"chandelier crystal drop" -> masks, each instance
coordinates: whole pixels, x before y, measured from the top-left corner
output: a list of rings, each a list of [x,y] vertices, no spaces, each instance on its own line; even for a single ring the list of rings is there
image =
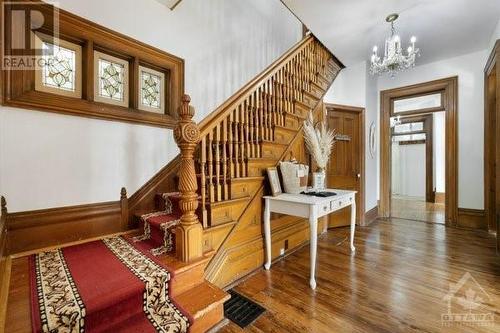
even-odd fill
[[[411,68],[415,66],[415,60],[419,53],[419,49],[415,47],[416,37],[414,36],[410,38],[411,46],[408,47],[406,56],[403,54],[400,36],[395,32],[394,22],[400,16],[397,14],[390,14],[385,21],[391,24],[391,36],[385,39],[385,45],[384,56],[382,60],[378,55],[378,50],[377,46],[373,46],[373,53],[371,57],[371,64],[370,71],[372,75],[388,73],[393,78],[397,72]]]

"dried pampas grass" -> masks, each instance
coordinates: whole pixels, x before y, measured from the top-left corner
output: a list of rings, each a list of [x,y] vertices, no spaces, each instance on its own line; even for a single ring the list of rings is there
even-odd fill
[[[304,123],[303,127],[305,143],[308,150],[320,170],[325,170],[330,157],[332,148],[335,141],[335,135],[334,131],[327,129],[326,122],[319,122],[315,128],[312,112],[309,112],[308,116]]]

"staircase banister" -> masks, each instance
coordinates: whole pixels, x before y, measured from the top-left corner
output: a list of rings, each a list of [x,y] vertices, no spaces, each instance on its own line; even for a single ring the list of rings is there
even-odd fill
[[[263,72],[241,88],[227,100],[202,120],[199,124],[200,132],[200,136],[205,136],[232,111],[232,106],[236,106],[243,101],[263,83],[270,77],[274,75],[281,67],[282,64],[294,56],[310,43],[316,39],[314,35],[309,34],[269,66]]]

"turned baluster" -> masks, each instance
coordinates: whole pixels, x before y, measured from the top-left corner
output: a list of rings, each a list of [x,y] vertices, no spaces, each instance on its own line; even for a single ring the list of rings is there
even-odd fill
[[[213,153],[213,130],[209,132],[208,137],[208,149],[207,153],[208,175],[208,192],[209,200],[212,204],[215,200],[215,195],[213,177],[213,160],[214,162]]]
[[[255,100],[255,93],[252,93],[249,98],[248,118],[249,120],[249,132],[250,152],[250,156],[248,157],[255,157],[255,152],[254,131],[254,120]]]
[[[228,182],[227,176],[228,172],[227,171],[228,167],[227,150],[227,141],[228,137],[227,136],[228,132],[227,127],[228,118],[227,117],[223,119],[222,126],[222,161],[221,159],[222,164],[222,168],[223,196],[224,200],[225,200],[229,199],[229,195]]]
[[[221,133],[220,128],[221,124],[220,123],[216,125],[215,130],[215,138],[213,146],[214,146],[215,154],[215,185],[216,201],[222,201],[221,184],[220,174],[221,168],[220,149],[220,145]]]
[[[184,94],[179,112],[179,119],[178,124],[174,131],[174,137],[176,142],[180,149],[180,162],[178,174],[179,182],[178,188],[180,193],[180,198],[179,206],[181,213],[180,223],[176,230],[176,253],[179,260],[186,262],[192,261],[201,257],[203,253],[202,248],[203,228],[198,219],[196,212],[198,205],[197,183],[194,156],[194,152],[200,138],[200,133],[197,125],[192,119],[194,115],[194,109],[189,105],[190,97]]]
[[[228,155],[229,171],[230,177],[231,179],[235,177],[235,168],[234,164],[233,147],[234,136],[233,135],[233,123],[234,121],[232,111],[229,116],[228,131],[228,149],[229,157]]]
[[[245,128],[244,126],[245,134],[245,149],[246,153],[245,158],[246,162],[248,158],[252,156],[251,152],[251,148],[250,133],[249,134],[250,128],[249,122],[250,110],[249,112],[250,106],[250,95],[246,100],[245,98],[244,104],[243,113],[245,121]]]
[[[240,177],[240,167],[239,160],[240,162],[239,139],[239,115],[236,108],[231,112],[234,113],[233,129],[234,135],[233,139],[234,143],[234,151],[235,159],[234,157],[235,171],[235,177],[238,178]]]
[[[206,206],[206,190],[207,192],[206,184],[207,180],[206,173],[206,155],[207,153],[206,136],[203,136],[201,140],[200,155],[200,170],[201,176],[200,174],[201,180],[200,179],[201,187],[201,194],[202,216],[202,222],[204,228],[208,227],[207,215]]]
[[[259,114],[260,110],[263,106],[263,100],[264,90],[263,86],[262,86],[258,88],[258,92],[256,102],[256,108],[254,114],[254,120],[255,128],[254,132],[255,136],[255,148],[256,152],[255,157],[260,158],[261,156],[260,142],[261,138],[260,135],[260,131],[259,129],[261,125],[259,119]]]
[[[247,153],[245,150],[246,146],[245,141],[245,111],[243,107],[243,104],[240,104],[237,109],[237,111],[239,114],[239,129],[240,133],[239,137],[240,151],[240,161],[241,173],[241,177],[246,177],[246,168],[245,164]]]
[[[261,132],[261,136],[263,140],[268,140],[266,130],[266,118],[265,116],[268,111],[270,107],[272,102],[271,89],[269,82],[270,81],[265,81],[266,98],[264,102],[265,107],[262,110],[261,115],[260,113],[261,121],[261,126],[260,128]]]

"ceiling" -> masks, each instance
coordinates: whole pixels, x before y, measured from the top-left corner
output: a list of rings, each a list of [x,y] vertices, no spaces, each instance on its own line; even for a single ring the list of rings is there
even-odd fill
[[[373,46],[377,45],[382,51],[385,38],[390,34],[390,27],[384,18],[391,13],[399,13],[400,17],[396,22],[396,28],[402,40],[402,45],[405,50],[412,35],[417,36],[417,45],[422,54],[416,61],[421,64],[460,55],[487,48],[492,33],[500,17],[500,0],[281,0],[346,66],[369,60]]]

